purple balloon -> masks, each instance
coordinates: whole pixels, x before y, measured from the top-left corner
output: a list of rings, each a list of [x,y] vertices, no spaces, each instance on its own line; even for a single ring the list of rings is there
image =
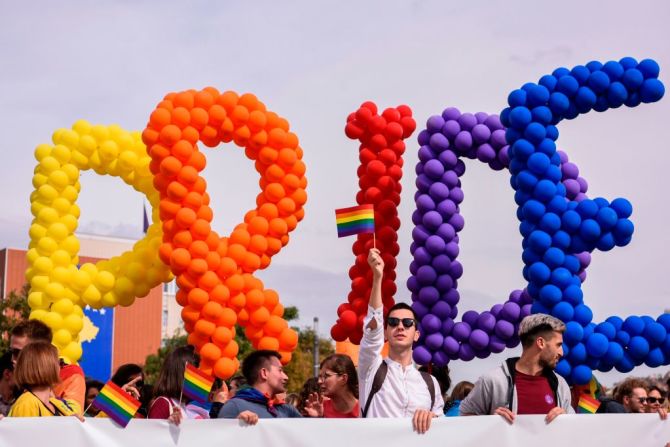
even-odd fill
[[[443,345],[443,349],[445,353],[452,355],[457,354],[459,350],[459,342],[452,336],[446,336],[444,339]]]
[[[497,336],[493,335],[489,337],[489,350],[493,353],[499,353],[505,350],[506,347],[506,343]]]
[[[432,181],[424,174],[419,174],[416,179],[415,184],[417,187],[418,191],[423,192],[428,192],[431,185],[432,185]]]
[[[441,292],[446,292],[453,288],[454,284],[453,278],[447,274],[440,274],[437,278],[434,284],[437,289]]]
[[[461,116],[461,112],[457,108],[453,107],[448,107],[450,108],[446,108],[442,113],[442,116],[445,121],[452,120],[456,120]]]
[[[478,312],[477,312],[473,310],[469,310],[464,313],[462,317],[464,323],[465,322],[466,323],[472,328],[476,326],[479,316]]]
[[[483,112],[478,112],[474,114],[478,124],[484,124],[487,120],[489,117],[489,115],[487,113]]]
[[[432,361],[435,366],[439,367],[443,367],[447,365],[449,361],[448,357],[445,353],[440,350],[432,353]]]
[[[444,118],[438,115],[434,115],[429,118],[426,123],[427,129],[431,133],[440,131],[445,122]]]
[[[422,223],[430,230],[436,230],[443,222],[443,218],[439,212],[435,211],[429,211],[423,215]]]
[[[491,137],[491,143],[490,143],[493,147],[498,149],[503,147],[507,145],[505,134],[505,131],[501,129],[492,132]]]
[[[456,166],[458,161],[458,158],[455,153],[451,150],[446,150],[438,155],[438,159],[444,166],[445,168],[450,169]],[[447,182],[447,186],[451,186]]]
[[[461,344],[459,350],[459,358],[464,361],[468,361],[472,360],[475,356],[474,350],[467,344]]]
[[[424,343],[431,351],[435,351],[441,348],[443,343],[444,339],[443,335],[438,332],[434,332],[436,333],[432,333],[426,337]]]
[[[476,324],[477,328],[482,330],[490,334],[494,331],[496,320],[495,316],[490,312],[486,311],[482,312],[478,319]]]
[[[435,133],[429,138],[429,143],[430,147],[434,149],[438,153],[445,150],[449,148],[450,145],[447,137],[440,133]]]
[[[452,331],[455,324],[455,323],[452,318],[447,318],[449,319],[444,320],[442,324],[441,333],[446,336],[447,335],[451,334]]]
[[[422,346],[416,346],[413,350],[413,355],[414,361],[418,364],[428,364],[431,360],[432,356],[430,352],[426,347]]]
[[[477,124],[477,120],[476,118],[473,114],[469,113],[464,113],[458,118],[458,122],[463,130],[468,132],[472,130]]]
[[[449,241],[453,240],[456,235],[456,231],[453,226],[447,223],[446,223],[439,226],[435,233],[436,235],[440,236],[443,240],[448,241]]]
[[[440,202],[446,199],[450,196],[450,190],[448,186],[443,183],[439,182],[440,183],[434,183],[430,186],[429,191],[430,197],[436,202]]]
[[[462,202],[464,198],[464,194],[461,188],[459,187],[455,187],[450,190],[449,197],[451,200],[457,204]]]
[[[458,209],[456,204],[450,199],[446,199],[437,204],[436,211],[443,219],[448,220],[454,215],[456,214]]]
[[[563,181],[563,185],[565,186],[566,190],[566,195],[569,197],[575,197],[580,191],[580,186],[577,180],[571,179],[567,179]]]
[[[435,287],[430,286],[426,287],[422,287],[418,294],[418,298],[421,302],[427,306],[431,306],[436,303],[440,299],[440,295],[438,291]]]
[[[453,120],[447,120],[441,130],[444,135],[451,139],[455,138],[461,131],[461,126],[457,121]]]
[[[504,305],[500,303],[496,303],[498,304],[493,305],[490,311],[493,316],[497,318],[498,318],[503,306]]]
[[[440,331],[442,324],[439,318],[432,314],[428,313],[421,320],[421,326],[427,333],[426,335],[438,332]]]
[[[473,127],[471,132],[474,142],[479,145],[486,142],[490,139],[492,133],[488,126],[482,124],[478,124]]]
[[[417,271],[416,277],[418,281],[422,286],[429,285],[433,284],[437,277],[435,270],[429,265],[424,265],[419,267]]]
[[[436,203],[430,195],[426,194],[422,194],[417,197],[415,201],[417,208],[421,213],[425,213],[432,210],[436,210]]]
[[[412,304],[412,308],[417,315],[418,318],[421,319],[430,312],[428,307],[419,301],[414,301]]]
[[[461,152],[465,151],[471,148],[473,143],[472,139],[472,135],[467,131],[460,131],[456,136],[454,141],[456,149]]]
[[[428,251],[433,255],[437,255],[443,253],[446,245],[444,241],[441,237],[435,235],[431,235],[426,241],[425,246]]]
[[[431,312],[442,321],[448,318],[451,312],[451,306],[443,301],[439,301],[431,308]]]
[[[513,302],[506,302],[503,306],[500,316],[504,319],[511,322],[515,322],[519,320],[520,310],[521,310],[519,305]]]
[[[459,261],[454,260],[451,264],[449,272],[454,279],[457,279],[461,277],[463,273],[463,268]]]
[[[561,169],[563,175],[563,179],[574,179],[576,180],[579,174],[579,169],[575,164],[566,161],[562,164]],[[567,161],[567,156],[564,152],[560,152],[565,155]],[[559,157],[561,156],[559,152]]]
[[[457,243],[455,242],[451,242],[445,245],[445,252],[452,260],[456,259],[459,253],[459,247]]]
[[[582,177],[578,177],[577,180],[580,185],[580,190],[583,194],[584,193],[588,191],[588,185],[587,181],[583,178]]]
[[[489,337],[487,333],[480,329],[474,329],[470,335],[470,345],[476,350],[480,350],[484,349],[488,346],[489,342]]]
[[[435,159],[432,159],[425,163],[423,169],[425,174],[429,177],[436,180],[440,178],[444,173],[444,167],[440,161]]]
[[[420,161],[424,163],[435,158],[436,155],[430,147],[431,146],[424,145],[422,146],[421,146],[418,152],[418,157]]]
[[[418,265],[418,266],[430,264],[432,258],[430,254],[426,249],[422,247],[419,247],[413,252],[414,260]]]
[[[418,138],[417,139],[420,146],[424,146],[427,145],[430,137],[430,132],[424,129],[418,134]]]
[[[448,256],[444,254],[439,255],[434,257],[431,264],[436,271],[441,275],[450,272],[451,260]],[[439,288],[437,284],[435,285]]]
[[[469,324],[465,322],[459,322],[455,324],[455,325],[452,331],[453,336],[459,341],[462,342],[466,341],[469,337],[471,332],[471,328]]]
[[[495,330],[495,334],[501,339],[505,341],[509,339],[513,336],[515,332],[515,328],[513,324],[508,321],[504,320],[500,320],[496,323]]]
[[[496,152],[494,148],[489,144],[486,143],[479,146],[476,151],[476,155],[479,160],[485,163],[488,163],[496,159]]]
[[[456,231],[458,232],[463,229],[465,223],[464,220],[463,216],[459,214],[454,214],[448,221],[449,224],[453,226]]]
[[[441,179],[441,182],[447,185],[450,189],[456,187],[460,187],[460,180],[458,176],[455,172],[451,171],[446,171],[443,175]],[[455,166],[455,161],[454,164]]]
[[[412,231],[412,239],[420,244],[423,244],[426,240],[431,234],[423,225],[416,225]]]

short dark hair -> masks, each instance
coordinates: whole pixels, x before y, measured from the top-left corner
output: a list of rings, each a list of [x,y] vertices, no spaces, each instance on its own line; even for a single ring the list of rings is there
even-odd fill
[[[95,389],[100,390],[104,387],[103,383],[97,380],[93,379],[89,379],[85,381],[86,389],[86,394],[88,393],[89,389]]]
[[[388,324],[388,318],[391,313],[397,310],[407,310],[411,311],[414,319],[417,324],[418,322],[418,318],[416,313],[412,307],[406,303],[402,302],[401,302],[394,304],[388,311],[384,320],[384,327],[386,328]]]
[[[248,355],[244,360],[242,364],[242,373],[247,383],[251,386],[255,385],[258,381],[261,369],[266,367],[273,357],[281,360],[281,356],[277,351],[269,350],[257,350]]]
[[[13,328],[11,332],[11,336],[22,337],[27,337],[32,341],[41,341],[52,342],[52,330],[44,323],[38,320],[33,319],[33,320],[22,321]]]

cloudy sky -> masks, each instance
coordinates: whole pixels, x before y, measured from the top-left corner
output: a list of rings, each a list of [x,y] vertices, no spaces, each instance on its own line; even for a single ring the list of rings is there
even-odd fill
[[[156,104],[167,92],[209,86],[256,94],[267,106],[288,119],[304,150],[309,182],[306,217],[268,270],[260,274],[267,286],[278,290],[285,305],[298,305],[304,326],[318,315],[323,335],[328,334],[339,304],[346,299],[353,238],[337,240],[332,209],[355,204],[357,146],[342,133],[347,115],[368,99],[382,107],[410,104],[421,129],[428,117],[452,105],[463,111],[499,113],[510,91],[559,67],[629,57],[657,59],[661,66],[661,79],[667,82],[670,63],[670,4],[664,1],[590,2],[568,0],[555,3],[515,0],[479,2],[427,1],[320,1],[270,2],[46,1],[14,2],[0,0],[0,130],[0,181],[4,211],[0,217],[0,247],[26,247],[30,220],[29,199],[35,145],[49,141],[54,130],[83,119],[102,124],[116,123],[129,130],[142,130]],[[626,197],[633,203],[636,232],[630,246],[595,255],[583,290],[598,322],[611,315],[648,314],[655,317],[670,306],[666,251],[670,248],[667,226],[670,210],[666,196],[670,155],[667,136],[670,98],[659,103],[589,115],[561,125],[559,143],[589,182],[591,197]],[[460,282],[461,310],[484,310],[505,299],[510,290],[523,287],[520,239],[508,175],[471,161],[463,179],[465,228],[461,234],[461,257],[466,272]],[[126,237],[140,237],[142,198],[119,180],[85,172],[82,179],[80,231]],[[256,172],[241,150],[231,145],[206,150],[208,165],[205,172],[215,212],[214,225],[222,234],[230,230],[251,206],[258,191]],[[410,300],[405,285],[410,257],[412,199],[417,146],[414,137],[407,148],[401,215],[398,300]],[[452,366],[454,380],[472,379],[501,360],[504,355]],[[607,374],[604,383],[615,381],[619,375]]]

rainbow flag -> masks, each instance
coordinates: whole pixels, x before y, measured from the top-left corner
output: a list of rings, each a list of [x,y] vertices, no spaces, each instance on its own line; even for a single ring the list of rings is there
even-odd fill
[[[375,229],[374,220],[374,205],[361,205],[353,207],[335,210],[338,235],[338,237],[343,237],[361,233],[374,233]]]
[[[183,394],[192,400],[203,403],[208,401],[209,394],[215,381],[215,378],[201,371],[191,364],[187,364],[184,375],[183,390]]]
[[[601,404],[599,400],[587,394],[581,394],[577,407],[578,413],[585,414],[593,414],[597,411]]]
[[[129,422],[134,416],[141,405],[141,403],[124,391],[110,380],[102,389],[92,403],[93,406],[107,414],[112,419],[120,425],[125,428]]]

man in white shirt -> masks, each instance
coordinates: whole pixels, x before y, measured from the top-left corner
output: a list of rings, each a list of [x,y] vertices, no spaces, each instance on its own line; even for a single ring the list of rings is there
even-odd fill
[[[360,345],[358,369],[361,409],[365,412],[365,406],[369,407],[363,417],[390,417],[397,418],[412,417],[414,430],[423,434],[429,429],[432,418],[442,416],[444,402],[440,392],[438,383],[434,377],[426,378],[417,370],[412,360],[412,346],[419,338],[416,316],[411,307],[404,303],[398,303],[390,309],[384,322],[381,287],[384,265],[379,250],[372,248],[369,253],[368,262],[373,272],[373,280],[368,312],[364,321],[364,333]],[[368,397],[373,387],[374,378],[383,361],[381,353],[386,338],[389,344],[389,354],[386,360],[387,372],[380,389],[373,396],[368,405]],[[428,387],[431,380],[433,387]]]

